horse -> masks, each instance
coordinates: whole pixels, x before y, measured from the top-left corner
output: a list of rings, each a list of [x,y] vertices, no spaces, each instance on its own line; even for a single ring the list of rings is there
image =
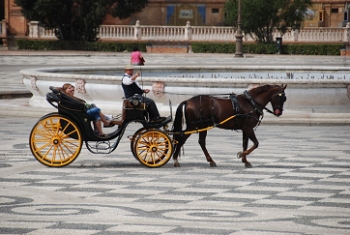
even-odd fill
[[[180,153],[180,149],[185,143],[191,134],[195,133],[199,134],[198,142],[205,156],[211,167],[215,167],[216,165],[206,148],[206,142],[207,130],[216,127],[229,130],[241,130],[243,133],[243,151],[238,153],[236,157],[241,158],[247,169],[253,166],[248,162],[247,157],[250,153],[258,147],[259,143],[255,135],[254,128],[259,125],[264,115],[263,111],[265,110],[273,114],[278,117],[283,114],[283,106],[286,99],[285,90],[288,85],[263,85],[258,87],[254,88],[239,95],[231,94],[229,98],[220,98],[207,95],[199,95],[191,98],[180,103],[177,108],[172,128],[174,143],[174,149],[173,158],[175,167],[179,167],[178,157]],[[273,111],[265,107],[270,101],[272,105]],[[247,150],[249,140],[253,141],[253,146]],[[183,117],[185,120],[187,128],[183,131]]]

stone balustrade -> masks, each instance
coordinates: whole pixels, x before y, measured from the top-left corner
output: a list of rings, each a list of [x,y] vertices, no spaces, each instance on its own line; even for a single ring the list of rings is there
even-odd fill
[[[8,38],[7,31],[7,24],[5,20],[2,20],[0,23],[0,40],[2,40],[3,49],[7,50],[8,48],[8,40],[7,36]]]
[[[187,22],[186,26],[161,26],[141,25],[138,20],[135,25],[101,25],[98,30],[98,37],[100,40],[117,41],[148,41],[170,42],[174,41],[179,42],[235,42],[236,29],[234,27],[208,26],[191,26],[189,22]],[[282,35],[283,42],[323,42],[344,43],[348,42],[348,37],[350,29],[350,24],[348,23],[346,27],[338,28],[302,28],[299,30],[294,30],[290,29],[286,33]],[[29,27],[29,38],[39,38],[56,39],[55,35],[53,30],[48,30],[42,27],[38,21],[32,21],[28,23]],[[253,38],[248,34],[244,34],[243,40],[246,42],[254,42]],[[281,37],[280,33],[276,29],[273,35],[274,41],[277,37]]]

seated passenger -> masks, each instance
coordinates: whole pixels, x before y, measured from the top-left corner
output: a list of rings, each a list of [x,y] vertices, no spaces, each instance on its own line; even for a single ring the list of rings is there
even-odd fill
[[[110,121],[106,120],[106,119],[105,115],[101,112],[100,108],[96,107],[92,107],[92,105],[87,103],[85,102],[87,101],[78,98],[74,96],[75,88],[74,86],[68,83],[67,83],[62,86],[62,88],[63,92],[69,96],[82,103],[84,103],[87,108],[86,112],[93,121],[94,125],[96,131],[99,136],[105,136],[105,135],[102,130],[102,122],[106,128],[107,127],[111,125]]]
[[[151,123],[152,122],[161,122],[165,120],[165,117],[160,117],[160,115],[157,107],[154,101],[155,100],[153,100],[147,97],[141,95],[144,93],[148,93],[151,91],[148,89],[141,89],[136,80],[136,79],[140,74],[138,71],[134,76],[133,73],[133,66],[131,65],[126,65],[125,69],[125,73],[122,79],[122,85],[126,99],[136,95],[139,97],[141,101],[147,104],[147,110],[149,113]]]

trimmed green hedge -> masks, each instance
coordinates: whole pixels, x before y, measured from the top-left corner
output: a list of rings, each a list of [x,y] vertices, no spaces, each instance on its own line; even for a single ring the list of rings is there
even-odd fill
[[[70,42],[64,41],[40,40],[28,40],[26,39],[17,41],[18,48],[24,50],[73,50],[96,51],[115,52],[132,51],[136,45],[139,49],[139,50],[145,52],[147,43],[136,43],[104,42],[80,42],[74,41]],[[286,44],[282,46],[280,54],[303,55],[340,55],[340,49],[344,48],[343,44]],[[235,53],[235,43],[192,43],[191,45],[193,53],[224,53],[231,54]],[[279,53],[276,44],[265,44],[243,43],[243,53],[256,54],[275,54]]]
[[[340,55],[340,50],[345,46],[342,44],[285,44],[287,45],[282,45],[281,54],[302,55]],[[191,43],[193,53],[235,53],[235,44],[231,43],[215,43],[211,44],[205,43]],[[275,54],[279,53],[278,49],[276,44],[243,44],[243,53],[256,54]]]
[[[71,50],[94,51],[117,52],[132,51],[135,46],[137,46],[139,50],[145,52],[146,50],[146,43],[126,43],[104,42],[86,42],[70,41],[36,40],[18,40],[17,43],[18,49],[25,50]]]

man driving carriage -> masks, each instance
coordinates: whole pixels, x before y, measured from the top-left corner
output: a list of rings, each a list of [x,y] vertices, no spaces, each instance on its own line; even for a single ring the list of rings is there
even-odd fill
[[[147,104],[147,110],[149,113],[150,118],[150,122],[161,122],[165,120],[167,118],[163,117],[160,117],[160,115],[157,107],[153,99],[143,96],[144,92],[146,94],[150,92],[150,90],[148,89],[144,89],[140,88],[139,84],[137,83],[136,78],[140,76],[140,72],[135,72],[137,73],[133,74],[134,67],[131,65],[126,65],[125,68],[125,73],[122,79],[122,85],[124,92],[125,98],[128,98],[127,99],[131,97],[136,96],[143,102]]]

